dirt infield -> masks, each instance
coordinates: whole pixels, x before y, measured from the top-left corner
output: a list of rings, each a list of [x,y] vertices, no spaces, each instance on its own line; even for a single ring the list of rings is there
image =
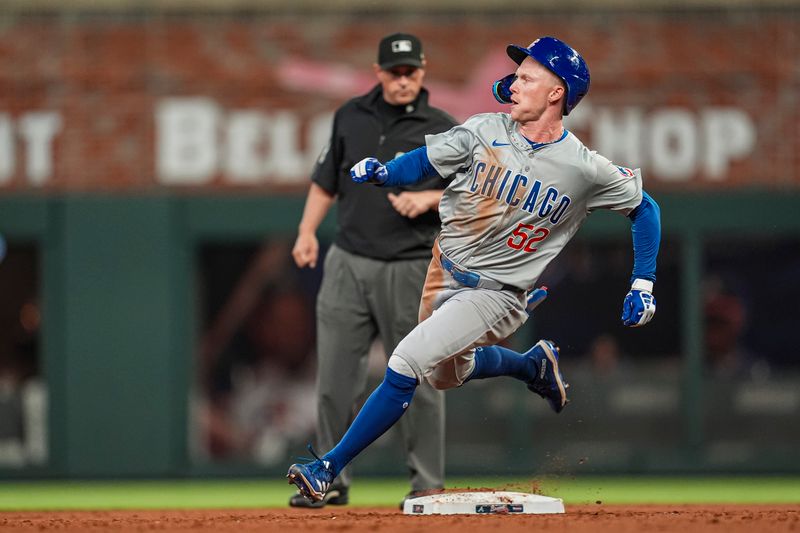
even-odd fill
[[[725,505],[721,506],[652,505],[644,506],[585,505],[568,507],[565,515],[513,515],[407,516],[395,509],[379,508],[365,508],[305,510],[292,509],[236,510],[43,512],[0,512],[0,531],[39,531],[56,530],[60,532],[81,531],[259,531],[263,532],[322,531],[334,533],[387,532],[420,533],[434,531],[491,531],[496,532],[567,531],[571,533],[634,532],[648,531],[692,533],[697,532],[717,532],[722,533],[787,531],[800,532],[800,506]]]

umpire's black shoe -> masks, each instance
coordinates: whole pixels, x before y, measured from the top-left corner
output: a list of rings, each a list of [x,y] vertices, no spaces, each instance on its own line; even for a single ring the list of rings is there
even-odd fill
[[[341,488],[331,488],[324,496],[322,500],[318,501],[313,501],[305,497],[298,492],[289,498],[289,507],[310,508],[321,508],[327,505],[347,505],[349,501],[348,487]]]
[[[402,511],[407,500],[410,500],[419,497],[439,492],[436,488],[431,490],[418,490],[409,492],[403,499],[399,505],[400,510]]]

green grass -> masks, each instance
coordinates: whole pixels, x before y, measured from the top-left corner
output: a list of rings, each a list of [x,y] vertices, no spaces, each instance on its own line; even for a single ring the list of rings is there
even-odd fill
[[[253,508],[285,507],[292,490],[286,483],[273,480],[257,481],[251,480],[199,481],[186,481],[53,482],[49,481],[0,482],[0,511],[18,510],[99,509]],[[777,504],[800,503],[800,477],[716,477],[704,478],[652,477],[633,478],[613,477],[588,477],[580,479],[546,479],[538,483],[538,490],[543,494],[561,498],[568,504],[594,503],[600,500],[603,504],[668,503],[772,503]],[[351,505],[356,506],[396,506],[408,489],[407,481],[400,479],[363,479],[358,479],[351,492]],[[526,492],[531,490],[530,482],[501,480],[497,478],[456,478],[448,480],[448,487],[483,487]]]

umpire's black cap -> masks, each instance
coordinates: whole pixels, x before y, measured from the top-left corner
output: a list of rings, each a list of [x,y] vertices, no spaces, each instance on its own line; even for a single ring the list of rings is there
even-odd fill
[[[387,70],[397,66],[413,66],[419,68],[423,68],[424,55],[422,49],[422,43],[416,36],[404,33],[394,33],[383,38],[380,42],[378,52],[378,63],[381,69]]]

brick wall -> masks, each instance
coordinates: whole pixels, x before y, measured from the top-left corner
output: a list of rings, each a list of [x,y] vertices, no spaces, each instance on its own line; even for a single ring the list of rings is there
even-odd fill
[[[324,139],[330,112],[350,96],[368,89],[374,81],[370,68],[378,39],[387,31],[413,31],[423,39],[429,61],[426,81],[435,104],[462,118],[476,112],[502,110],[489,95],[490,82],[513,69],[503,50],[507,43],[527,44],[538,35],[556,35],[582,51],[592,71],[592,91],[567,125],[587,143],[625,166],[642,166],[649,189],[674,189],[755,186],[775,189],[800,185],[800,15],[793,10],[683,13],[592,13],[577,15],[532,13],[501,16],[360,17],[353,15],[304,16],[253,14],[207,16],[131,15],[22,16],[1,21],[0,33],[0,192],[39,189],[47,191],[245,188],[261,191],[305,189],[307,172]],[[180,102],[189,102],[207,118],[195,123],[193,114],[173,122],[173,137],[204,123],[211,133],[198,143],[168,142],[158,113]],[[170,171],[163,158],[177,160],[178,170]]]

